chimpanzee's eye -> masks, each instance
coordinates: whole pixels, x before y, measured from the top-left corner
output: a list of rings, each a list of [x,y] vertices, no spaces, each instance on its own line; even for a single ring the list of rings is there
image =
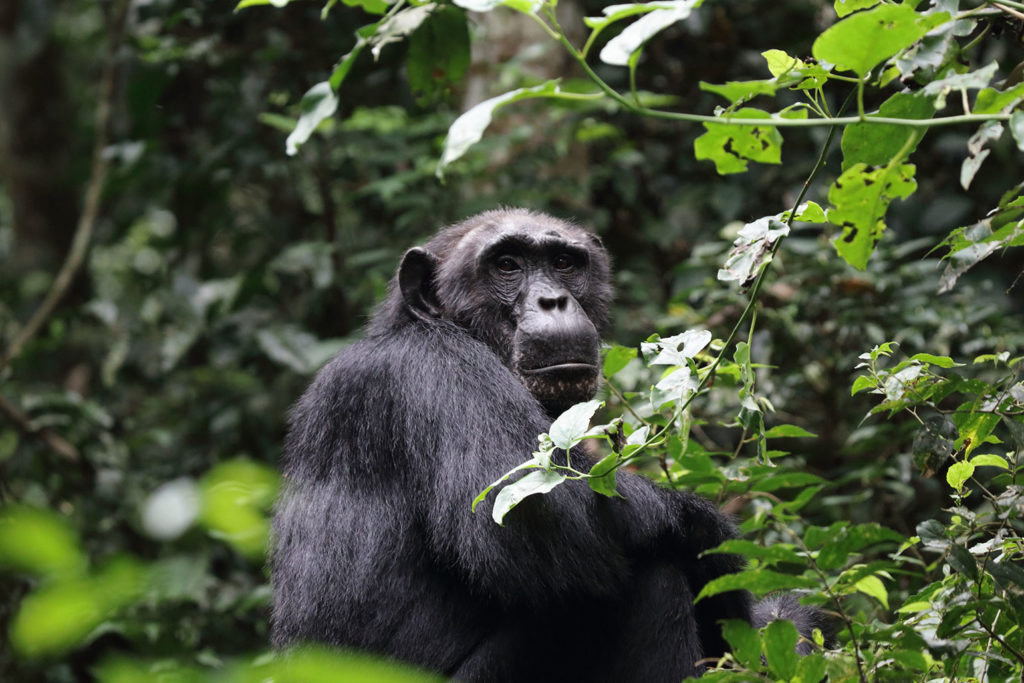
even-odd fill
[[[495,264],[498,270],[505,273],[511,273],[519,271],[521,269],[517,261],[513,258],[509,256],[501,256],[496,260]]]
[[[575,267],[575,260],[570,255],[562,253],[556,256],[552,262],[555,269],[559,271],[568,271]]]

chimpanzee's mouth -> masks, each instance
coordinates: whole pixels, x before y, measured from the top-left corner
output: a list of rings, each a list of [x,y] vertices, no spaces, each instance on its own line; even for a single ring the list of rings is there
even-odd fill
[[[567,362],[553,365],[527,369],[521,369],[520,372],[525,375],[542,375],[552,373],[595,373],[597,368],[592,363],[576,362]]]

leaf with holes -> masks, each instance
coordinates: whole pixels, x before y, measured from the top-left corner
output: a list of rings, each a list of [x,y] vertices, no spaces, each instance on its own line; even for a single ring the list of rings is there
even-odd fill
[[[914,192],[917,186],[914,178],[915,166],[911,164],[903,164],[870,170],[865,164],[855,164],[838,178],[829,189],[829,199],[832,205],[827,214],[829,221],[844,232],[832,243],[840,256],[857,269],[864,270],[871,253],[886,227],[883,218],[891,201],[896,198],[905,198]]]
[[[777,128],[767,126],[745,125],[730,125],[715,123],[705,123],[706,132],[694,141],[695,159],[713,161],[720,175],[743,172],[747,171],[747,161],[777,164],[781,163],[781,153],[782,137]],[[744,108],[734,112],[729,116],[722,119],[735,118],[748,119],[771,118],[767,112],[750,108]]]

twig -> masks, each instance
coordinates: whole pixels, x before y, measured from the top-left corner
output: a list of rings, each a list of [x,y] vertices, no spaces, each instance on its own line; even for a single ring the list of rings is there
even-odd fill
[[[98,215],[101,194],[109,167],[109,162],[104,153],[109,137],[109,126],[112,115],[117,58],[116,54],[121,42],[129,4],[128,0],[120,0],[115,6],[110,28],[110,41],[107,60],[100,86],[100,94],[96,111],[96,133],[93,149],[91,169],[83,207],[68,254],[49,291],[41,304],[0,357],[0,369],[6,367],[36,335],[52,314],[72,283],[87,254]]]
[[[25,434],[39,438],[56,454],[68,460],[75,462],[80,461],[80,455],[78,449],[68,441],[48,428],[38,429],[32,426],[30,419],[27,414],[0,395],[0,413],[5,415]]]

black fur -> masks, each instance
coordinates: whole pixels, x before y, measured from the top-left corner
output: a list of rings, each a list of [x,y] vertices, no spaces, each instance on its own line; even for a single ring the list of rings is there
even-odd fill
[[[440,232],[430,243],[407,254],[389,296],[371,321],[364,339],[343,350],[317,377],[293,410],[284,460],[286,484],[275,518],[273,640],[275,646],[314,641],[374,652],[465,681],[676,681],[703,671],[699,659],[720,655],[725,649],[717,620],[752,617],[749,595],[739,591],[693,604],[693,597],[709,579],[739,570],[742,559],[729,555],[697,555],[736,534],[733,525],[710,503],[694,495],[662,489],[643,477],[620,472],[618,500],[595,495],[584,482],[567,482],[549,494],[530,497],[509,514],[503,528],[491,521],[489,498],[473,515],[469,504],[488,483],[527,458],[559,409],[593,395],[597,371],[539,380],[532,394],[522,378],[559,345],[519,339],[530,314],[522,295],[487,273],[486,245],[509,235],[584,248],[587,263],[566,275],[538,270],[527,291],[547,291],[567,317],[580,310],[599,332],[605,327],[611,294],[608,259],[597,238],[585,230],[544,215],[517,209],[484,213]],[[572,341],[583,355],[590,353],[590,333],[581,332]],[[557,384],[570,395],[560,403],[544,391]],[[587,468],[585,453],[572,452],[578,467]]]

